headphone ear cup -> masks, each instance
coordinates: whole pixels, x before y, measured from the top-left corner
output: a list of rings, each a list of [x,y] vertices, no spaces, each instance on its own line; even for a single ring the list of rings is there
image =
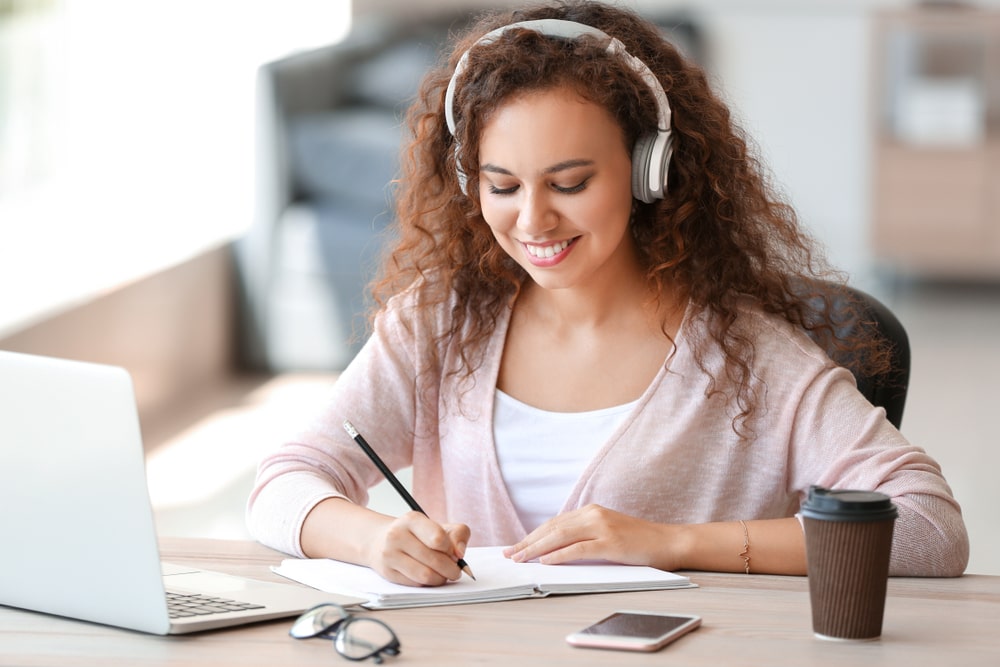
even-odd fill
[[[672,156],[672,136],[668,134],[664,137],[662,133],[651,133],[642,136],[638,139],[633,149],[632,162],[632,191],[635,198],[645,203],[651,203],[665,197],[669,163]],[[660,175],[655,184],[650,184],[650,173],[655,173]]]
[[[656,155],[651,155],[651,160],[659,160],[659,172],[662,176],[658,191],[652,195],[658,199],[664,199],[667,192],[667,184],[669,173],[669,165],[672,159],[673,150],[672,146],[673,140],[673,135],[669,134],[661,148]]]
[[[632,153],[632,176],[631,180],[633,197],[645,203],[651,203],[659,197],[649,189],[649,175],[653,149],[656,138],[656,134],[647,134],[642,136],[637,140]]]

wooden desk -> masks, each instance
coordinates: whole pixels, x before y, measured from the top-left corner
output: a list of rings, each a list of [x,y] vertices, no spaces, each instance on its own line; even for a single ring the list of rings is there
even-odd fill
[[[390,624],[401,639],[402,655],[387,659],[385,665],[474,665],[623,665],[644,664],[737,667],[747,665],[810,667],[815,665],[1000,666],[1000,577],[972,575],[956,579],[890,579],[883,636],[878,642],[838,643],[813,638],[806,578],[691,573],[701,588],[670,591],[559,597],[472,605],[369,612]],[[326,640],[295,641],[287,636],[290,619],[180,637],[159,637],[0,607],[0,665],[116,666],[173,665],[217,667],[234,666],[348,665]],[[564,643],[565,635],[620,607],[699,613],[704,619],[703,627],[658,653],[640,654],[573,648]],[[162,540],[163,559],[264,579],[280,579],[266,569],[282,555],[250,542],[181,539]]]

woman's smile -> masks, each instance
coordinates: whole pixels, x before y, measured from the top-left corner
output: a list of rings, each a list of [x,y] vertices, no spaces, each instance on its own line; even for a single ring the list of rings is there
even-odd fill
[[[579,237],[575,237],[570,239],[543,244],[539,244],[527,242],[521,242],[522,246],[529,256],[529,260],[536,266],[551,266],[556,264],[563,260],[569,253],[573,245]]]

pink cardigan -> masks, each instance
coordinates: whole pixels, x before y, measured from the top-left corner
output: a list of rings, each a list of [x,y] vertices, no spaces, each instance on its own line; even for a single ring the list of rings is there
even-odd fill
[[[749,424],[755,436],[743,441],[732,430],[732,404],[719,393],[707,397],[708,378],[695,362],[688,340],[703,335],[704,315],[686,318],[671,354],[632,412],[587,466],[564,505],[564,511],[593,503],[658,522],[695,523],[795,516],[810,485],[876,490],[889,495],[898,508],[890,573],[895,575],[958,576],[968,561],[968,538],[960,510],[937,463],[921,449],[910,444],[857,390],[851,373],[833,364],[815,344],[784,321],[747,309],[740,321],[757,343],[754,372],[767,389],[759,417]],[[262,460],[247,511],[249,529],[258,540],[279,550],[301,556],[299,537],[304,517],[321,500],[339,495],[364,505],[369,488],[382,480],[379,472],[341,428],[348,418],[395,471],[413,465],[413,494],[433,519],[470,525],[473,545],[507,545],[525,535],[500,473],[492,437],[493,398],[510,312],[500,318],[473,381],[440,372],[459,363],[455,345],[441,344],[439,368],[417,375],[417,361],[448,313],[443,307],[431,325],[414,321],[401,298],[378,317],[373,337],[335,383],[327,405],[310,426]],[[715,346],[707,348],[703,362],[717,378],[724,359]]]

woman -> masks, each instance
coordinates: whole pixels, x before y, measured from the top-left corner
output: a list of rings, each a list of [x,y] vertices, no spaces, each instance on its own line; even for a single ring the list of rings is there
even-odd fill
[[[960,575],[968,559],[968,541],[960,511],[935,461],[905,440],[857,390],[851,372],[834,364],[812,340],[833,336],[833,326],[807,286],[825,274],[792,210],[771,194],[762,171],[703,75],[638,15],[600,3],[568,2],[485,16],[457,45],[448,62],[428,74],[407,119],[413,138],[405,149],[397,208],[397,241],[374,290],[379,306],[369,343],[337,381],[325,410],[309,428],[262,462],[247,514],[252,531],[262,542],[289,553],[362,563],[399,584],[438,585],[461,576],[456,561],[469,545],[506,545],[509,558],[556,563],[595,558],[662,568],[794,574],[805,573],[804,538],[796,513],[810,485],[871,489],[888,494],[899,509],[891,565],[893,575]],[[394,470],[413,465],[414,493],[430,515],[384,516],[363,507],[380,474],[340,426],[350,419]],[[838,340],[869,371],[887,370],[879,340]]]

